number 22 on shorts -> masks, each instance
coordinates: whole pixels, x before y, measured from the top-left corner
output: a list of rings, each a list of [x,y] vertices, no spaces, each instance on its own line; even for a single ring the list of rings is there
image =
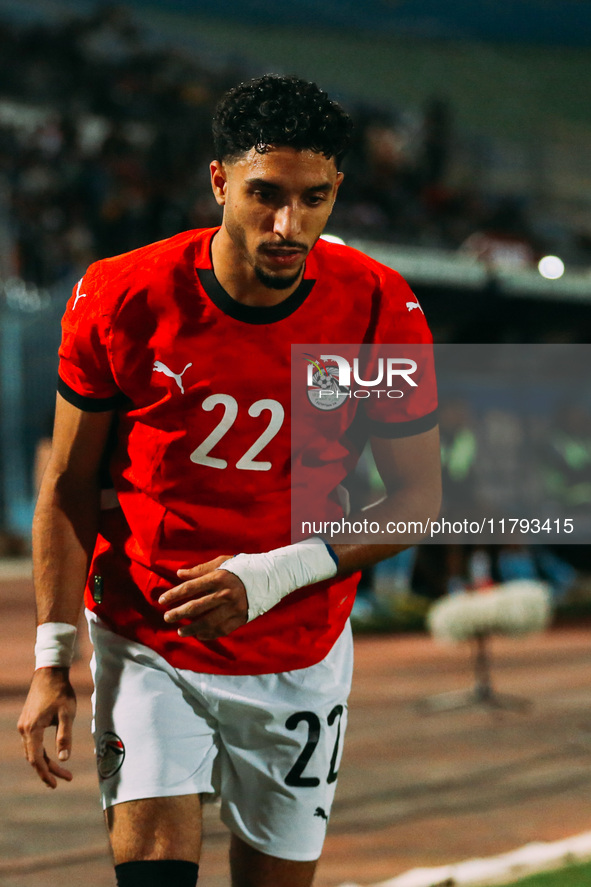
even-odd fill
[[[285,725],[288,730],[295,730],[303,721],[308,727],[308,736],[305,746],[291,769],[285,778],[285,784],[294,787],[316,787],[320,785],[320,778],[316,776],[303,775],[304,771],[309,763],[319,742],[321,733],[321,721],[316,713],[309,711],[301,711],[293,714],[286,720]],[[341,723],[344,710],[344,706],[339,704],[332,709],[326,721],[330,727],[337,721],[337,731],[326,781],[330,784],[336,781],[338,774],[336,767],[340,744],[341,728]]]

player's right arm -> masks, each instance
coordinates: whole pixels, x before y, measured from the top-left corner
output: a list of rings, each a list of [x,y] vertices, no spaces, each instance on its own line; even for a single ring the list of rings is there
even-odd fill
[[[112,411],[88,412],[80,410],[58,395],[51,455],[42,482],[33,524],[33,562],[38,625],[46,623],[67,623],[76,627],[81,613],[84,588],[97,533],[100,496],[100,466],[113,416]],[[48,755],[44,746],[44,730],[52,725],[57,727],[55,749],[58,760],[65,761],[71,756],[72,726],[76,704],[68,668],[42,667],[35,671],[18,726],[23,740],[26,758],[46,784],[55,789],[58,778],[70,781],[72,774]]]

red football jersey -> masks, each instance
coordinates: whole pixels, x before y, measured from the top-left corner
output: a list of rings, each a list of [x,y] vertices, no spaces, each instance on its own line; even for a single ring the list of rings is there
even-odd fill
[[[352,607],[358,576],[330,580],[293,592],[267,613],[223,638],[210,642],[178,637],[177,627],[165,624],[158,596],[178,582],[175,571],[227,554],[265,551],[290,543],[291,475],[290,395],[292,343],[404,342],[425,343],[432,341],[422,311],[406,307],[417,299],[397,273],[350,248],[320,241],[309,254],[302,283],[286,300],[272,307],[246,306],[233,300],[219,285],[211,267],[210,245],[217,228],[187,232],[132,252],[93,264],[74,290],[63,319],[59,392],[81,410],[117,410],[117,432],[109,469],[120,507],[103,510],[86,592],[86,603],[112,630],[155,649],[176,667],[211,673],[249,674],[270,673],[305,667],[323,659],[342,630]],[[434,393],[414,415],[397,419],[397,434],[414,434],[436,425]],[[328,479],[333,489],[351,469],[351,449],[336,450]],[[388,436],[388,416],[371,417],[373,434]]]

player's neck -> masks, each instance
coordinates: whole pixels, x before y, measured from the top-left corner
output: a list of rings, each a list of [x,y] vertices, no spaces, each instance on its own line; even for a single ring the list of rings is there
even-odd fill
[[[258,278],[252,266],[237,256],[236,248],[223,226],[212,239],[211,254],[214,273],[218,282],[231,298],[242,304],[252,306],[269,307],[285,301],[297,288],[300,284],[303,272],[292,286],[286,289],[276,290],[265,286]]]

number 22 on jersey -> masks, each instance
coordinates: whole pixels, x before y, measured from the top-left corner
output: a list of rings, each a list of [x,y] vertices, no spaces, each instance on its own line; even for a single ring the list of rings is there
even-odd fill
[[[210,455],[212,450],[231,429],[238,415],[239,405],[235,398],[226,394],[212,394],[203,401],[202,409],[209,412],[220,404],[225,408],[220,420],[203,442],[192,453],[190,458],[193,463],[220,469],[228,468],[228,463],[225,459]],[[265,411],[271,413],[268,423],[246,451],[237,461],[235,467],[242,470],[261,471],[271,470],[272,462],[255,459],[280,430],[284,420],[284,408],[279,402],[272,399],[260,399],[251,404],[248,410],[248,415],[256,419]]]

